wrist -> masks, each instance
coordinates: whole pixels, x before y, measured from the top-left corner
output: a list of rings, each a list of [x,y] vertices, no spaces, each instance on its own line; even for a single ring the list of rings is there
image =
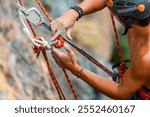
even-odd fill
[[[78,65],[75,67],[74,68],[71,72],[76,76],[78,75],[81,70],[82,69],[84,68],[79,65]]]
[[[79,15],[75,10],[71,9],[67,12],[69,12],[69,15],[70,13],[73,17],[75,21],[78,20]]]
[[[80,78],[84,69],[86,68],[84,67],[82,67],[76,76],[78,77],[76,78]]]
[[[83,15],[84,17],[84,12],[82,8],[79,6],[72,6],[71,9],[75,11],[78,15],[78,16],[77,20],[81,18]]]

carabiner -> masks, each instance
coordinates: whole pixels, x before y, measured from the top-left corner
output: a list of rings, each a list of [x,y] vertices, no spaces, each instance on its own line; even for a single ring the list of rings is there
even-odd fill
[[[50,49],[53,44],[54,46],[54,47],[58,48],[62,48],[65,42],[63,37],[62,36],[58,36],[54,41],[48,44],[48,43],[45,39],[41,37],[37,37],[33,36],[32,35],[29,30],[24,21],[22,17],[24,14],[25,18],[26,18],[34,24],[38,26],[42,26],[41,25],[46,29],[50,31],[51,31],[51,27],[47,24],[45,22],[43,18],[38,9],[33,7],[29,9],[27,9],[23,7],[19,4],[18,3],[18,7],[20,11],[20,18],[22,23],[24,27],[23,28],[24,31],[30,39],[35,46],[39,47],[43,46],[41,47],[47,47],[45,48]],[[38,22],[37,22],[29,17],[30,13],[30,12],[34,11],[37,15],[40,18]]]
[[[35,11],[35,14],[39,17],[39,21],[37,22],[30,18],[31,17],[25,16],[25,17],[36,25],[40,26],[43,22],[45,22],[44,18],[42,16],[37,8],[33,7],[29,9],[28,9],[26,13],[28,14],[33,11],[34,13]]]
[[[60,42],[58,44],[54,44],[54,48],[55,47],[59,49],[63,47],[65,42],[62,36],[58,36],[54,41],[58,40]]]
[[[40,26],[44,21],[45,23],[45,21],[41,14],[37,8],[33,7],[29,9],[27,9],[24,7],[23,7],[19,4],[17,4],[19,9],[26,18],[33,23],[38,26]],[[38,19],[40,20],[36,21],[29,17],[29,16],[31,12],[33,12],[40,18]]]

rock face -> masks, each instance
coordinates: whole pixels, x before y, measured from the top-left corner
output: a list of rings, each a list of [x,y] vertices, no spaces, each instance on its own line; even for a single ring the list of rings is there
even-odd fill
[[[28,46],[28,42],[24,42],[19,40],[8,41],[6,44],[4,40],[7,38],[3,38],[3,41],[1,41],[0,52],[0,67],[1,65],[0,74],[1,78],[0,91],[1,96],[0,97],[2,99],[54,99],[54,95],[52,94],[50,85],[49,84],[48,75],[45,71],[44,73],[44,69],[40,61],[35,58],[30,46]]]
[[[19,22],[15,5],[15,1],[0,0],[0,12],[1,10],[0,17],[0,80],[0,99],[49,99],[47,100],[54,99],[59,99],[51,79],[49,76],[46,64],[42,56],[37,59],[33,51],[32,50],[31,43],[27,37],[22,31],[21,26],[17,23]],[[68,73],[71,79],[78,95],[79,99],[109,99],[105,97],[100,93],[87,84],[74,76],[69,72]],[[49,52],[48,51],[49,62],[51,62],[54,71],[64,93],[68,99],[74,99],[68,85],[61,70],[54,62]],[[88,69],[100,75],[108,77],[104,72],[98,69],[87,60],[83,57],[82,57],[77,53],[80,63]],[[90,49],[93,47],[87,46],[89,41],[85,41],[81,43],[77,39],[77,43],[81,46],[86,45],[85,48],[87,50],[96,58],[101,61],[105,66],[110,68],[111,65],[105,62],[105,60],[101,57],[97,57],[95,53]],[[79,28],[75,28],[74,35],[75,38]],[[105,45],[103,41],[100,44]],[[102,47],[97,49],[103,49]],[[91,34],[94,35],[95,33]],[[89,24],[91,23],[86,23]],[[101,36],[104,37],[106,36]]]
[[[49,83],[50,83],[49,78],[49,76],[47,72],[46,66],[43,60],[41,59],[36,59],[34,54],[32,50],[30,42],[26,41],[28,40],[24,38],[23,37],[22,33],[18,30],[22,29],[18,26],[15,16],[11,15],[13,14],[13,10],[10,9],[15,9],[14,3],[9,1],[0,1],[1,3],[1,7],[0,5],[1,10],[0,25],[0,80],[1,78],[0,87],[0,99],[56,99],[55,95],[55,91],[52,91],[53,89]]]

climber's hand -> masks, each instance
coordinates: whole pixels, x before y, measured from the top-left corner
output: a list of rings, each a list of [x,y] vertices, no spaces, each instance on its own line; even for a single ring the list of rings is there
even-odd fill
[[[71,9],[63,15],[58,18],[51,23],[52,31],[52,36],[53,34],[52,40],[56,40],[54,39],[59,36],[63,31],[66,31],[66,34],[68,39],[72,39],[71,34],[72,29],[76,21],[79,16],[79,14],[75,11]]]
[[[54,48],[52,50],[52,55],[55,61],[58,65],[59,67],[64,68],[70,70],[73,74],[77,74],[79,70],[77,69],[80,69],[80,65],[78,64],[77,59],[74,53],[71,49],[67,44],[64,44],[64,49],[65,49],[67,53],[60,52],[58,49]]]

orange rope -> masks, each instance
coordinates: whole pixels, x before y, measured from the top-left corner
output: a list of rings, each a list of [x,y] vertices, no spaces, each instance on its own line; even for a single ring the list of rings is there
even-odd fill
[[[47,54],[44,48],[42,48],[42,51],[47,64],[48,70],[51,77],[53,81],[57,91],[60,98],[61,99],[67,100],[66,99],[61,89],[55,76],[52,69],[48,59]],[[61,96],[62,94],[62,98]]]
[[[52,22],[52,18],[51,18],[46,10],[43,5],[40,1],[41,0],[36,0],[36,2],[37,2],[39,6],[42,10],[49,21],[50,22]]]
[[[41,50],[46,61],[50,76],[52,77],[52,80],[54,84],[60,98],[61,99],[66,99],[60,87],[54,74],[52,70],[49,62],[48,59],[46,52],[47,51],[43,48],[36,48],[36,47],[34,48],[37,53],[37,56],[39,56]],[[123,59],[123,58],[120,46],[118,34],[114,18],[113,14],[111,14],[111,17],[113,26],[116,39],[117,45],[117,47],[121,63],[119,68],[118,75],[118,81],[120,81],[120,79],[123,75],[124,74],[126,69],[126,65]],[[75,99],[77,99],[77,96],[72,84],[71,83],[71,82],[67,73],[65,69],[63,69],[64,75],[65,75],[69,85],[73,94]],[[51,21],[52,23],[52,20],[48,13],[40,1],[41,0],[36,0],[38,4],[46,16],[50,23]],[[32,26],[32,25],[28,19],[27,21],[31,30],[34,35],[35,37],[36,35],[36,34]],[[23,2],[21,1],[23,0],[19,0],[20,4],[23,6],[24,6]],[[110,74],[111,76],[113,75],[111,74]]]
[[[61,99],[66,99],[60,87],[54,74],[52,69],[51,68],[50,63],[49,63],[46,51],[44,48],[39,48],[35,47],[34,50],[35,51],[37,52],[37,58],[39,55],[41,50],[42,52],[42,53],[46,61],[49,73],[49,74],[51,77],[55,87],[60,99],[63,100]],[[37,37],[37,35],[30,21],[27,19],[27,23],[28,23],[31,30],[34,36]],[[19,0],[20,5],[25,6],[22,0]]]
[[[74,96],[74,99],[78,99],[77,96],[77,95],[74,89],[70,79],[65,69],[63,69],[63,72],[66,78],[66,80],[67,80],[71,90]],[[37,2],[39,6],[42,10],[49,21],[50,22],[52,22],[52,18],[51,18],[46,10],[40,1],[41,0],[36,0],[36,2]],[[61,40],[61,35],[60,38]]]
[[[126,70],[126,63],[124,61],[123,56],[121,50],[119,39],[119,38],[116,26],[114,17],[112,13],[110,13],[112,21],[114,31],[116,39],[117,46],[118,52],[120,59],[121,63],[119,67],[118,74],[118,81],[120,81],[120,80],[123,76]]]
[[[64,69],[62,69],[64,73],[66,79],[68,83],[73,94],[75,100],[76,99],[77,101],[78,97],[71,82],[68,75],[66,70]]]

